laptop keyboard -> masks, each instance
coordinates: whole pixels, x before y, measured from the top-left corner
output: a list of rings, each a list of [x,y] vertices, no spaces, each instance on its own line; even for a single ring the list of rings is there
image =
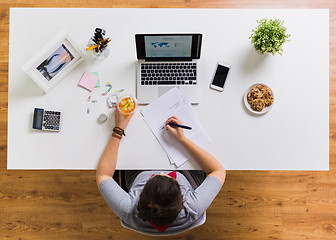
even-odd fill
[[[141,63],[141,85],[196,85],[197,79],[196,75],[197,73],[197,66],[196,62],[184,63]]]

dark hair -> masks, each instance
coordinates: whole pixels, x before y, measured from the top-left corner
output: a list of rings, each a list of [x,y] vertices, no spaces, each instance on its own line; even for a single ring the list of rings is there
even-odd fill
[[[141,193],[137,206],[138,213],[138,217],[145,221],[149,221],[157,226],[170,225],[176,218],[178,214],[183,207],[183,198],[181,192],[180,187],[177,181],[172,178],[160,175],[157,175],[152,178],[148,180]]]

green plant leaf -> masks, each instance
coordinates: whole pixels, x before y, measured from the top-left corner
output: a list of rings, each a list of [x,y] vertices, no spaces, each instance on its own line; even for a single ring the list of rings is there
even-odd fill
[[[283,51],[282,46],[286,41],[289,41],[290,34],[286,34],[286,27],[282,26],[284,22],[278,19],[273,19],[267,20],[267,18],[262,19],[257,21],[259,25],[254,29],[253,28],[252,33],[249,38],[257,51],[261,52],[261,54],[267,53],[271,53],[274,55],[277,53],[281,55]]]

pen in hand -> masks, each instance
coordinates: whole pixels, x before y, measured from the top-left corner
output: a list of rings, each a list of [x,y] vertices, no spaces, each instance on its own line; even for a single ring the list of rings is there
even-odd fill
[[[170,122],[167,124],[173,127],[179,127],[184,129],[191,130],[192,128],[188,126],[178,124],[171,122]]]

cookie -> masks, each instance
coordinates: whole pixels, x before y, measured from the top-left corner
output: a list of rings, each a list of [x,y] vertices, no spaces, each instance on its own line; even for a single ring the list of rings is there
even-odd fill
[[[271,89],[270,88],[266,86],[262,86],[262,91],[264,95],[266,95],[271,96],[272,94]]]
[[[247,100],[249,104],[252,104],[252,100],[254,99],[251,92],[250,91],[247,95]]]
[[[270,97],[264,98],[265,106],[268,107],[272,105],[274,100],[274,99],[272,95],[268,96]]]
[[[253,87],[250,92],[254,99],[257,98],[261,98],[263,95],[262,87],[261,85],[257,85]]]
[[[265,106],[265,100],[261,98],[256,99],[252,100],[251,108],[256,111],[260,111],[259,112],[263,110]]]

